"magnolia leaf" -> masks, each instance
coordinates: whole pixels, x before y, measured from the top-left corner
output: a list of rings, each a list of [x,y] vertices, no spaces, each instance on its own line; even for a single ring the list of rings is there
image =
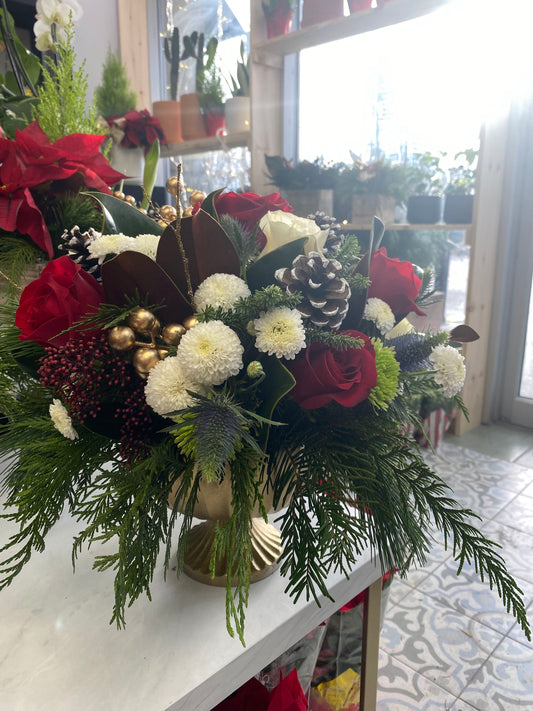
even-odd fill
[[[175,230],[176,222],[168,226],[164,231],[159,242],[156,260],[180,289],[186,294],[188,283],[186,269],[188,270],[193,291],[208,277],[215,273],[240,274],[240,261],[237,253],[230,239],[219,223],[201,208],[195,215],[181,219],[180,230],[180,236],[187,263],[185,268],[183,257]]]
[[[449,340],[463,343],[472,342],[480,338],[479,334],[472,328],[467,325],[463,324],[456,327],[450,331],[449,336]]]
[[[131,205],[111,195],[97,192],[83,193],[88,195],[95,200],[102,212],[102,226],[100,230],[103,234],[117,234],[121,233],[127,236],[135,237],[141,234],[153,234],[160,235],[164,229],[156,223],[156,222]]]
[[[378,218],[374,217],[370,233],[368,249],[366,253],[356,266],[353,273],[368,277],[369,275],[370,263],[372,258],[379,247],[385,231],[384,223]],[[353,292],[349,301],[349,309],[345,318],[342,323],[343,330],[359,330],[360,323],[362,319],[367,300],[367,296],[368,288],[363,291]]]
[[[203,210],[216,220],[219,221],[219,216],[216,209],[215,204],[216,198],[226,189],[223,188],[212,192],[202,201],[201,208]]]
[[[257,409],[257,414],[270,421],[277,405],[290,391],[296,385],[296,380],[290,371],[276,358],[272,356],[265,356],[261,361],[266,376],[264,381],[267,385],[261,391],[263,399],[261,404]],[[261,428],[258,435],[258,441],[262,449],[265,450],[271,425],[268,423],[264,423]]]
[[[253,291],[263,288],[275,283],[275,279],[274,275],[277,269],[291,267],[293,260],[299,255],[304,254],[304,246],[308,238],[303,237],[273,250],[262,257],[249,267],[247,271],[247,280],[249,288]]]
[[[120,306],[126,305],[126,298],[135,299],[139,297],[148,304],[164,304],[158,314],[164,324],[175,323],[180,323],[193,313],[192,307],[176,285],[162,267],[147,256],[139,252],[125,251],[106,262],[101,267],[101,275],[107,302]]]
[[[157,170],[160,154],[160,144],[158,139],[156,138],[152,144],[145,158],[145,163],[143,177],[143,189],[144,193],[142,202],[141,203],[141,209],[148,209],[156,179]]]

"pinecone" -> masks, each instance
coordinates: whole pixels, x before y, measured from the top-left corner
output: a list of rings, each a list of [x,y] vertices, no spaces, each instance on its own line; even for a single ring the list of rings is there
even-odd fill
[[[88,249],[88,245],[102,234],[91,228],[83,234],[77,225],[69,231],[65,230],[61,236],[64,243],[59,245],[59,249],[67,252],[73,261],[81,266],[87,272],[91,274],[98,280],[100,280],[100,266],[97,258],[91,257]]]
[[[345,235],[341,230],[341,225],[333,217],[327,216],[324,212],[321,211],[308,215],[308,219],[312,219],[322,230],[330,228],[323,250],[324,254],[335,253],[343,243]]]
[[[286,268],[277,270],[275,276],[289,294],[301,293],[305,298],[296,306],[304,318],[308,318],[316,326],[337,329],[343,320],[348,310],[348,301],[351,295],[350,287],[345,279],[339,276],[341,265],[337,260],[326,258],[316,252],[310,252],[309,255],[300,255],[293,260],[292,269]]]

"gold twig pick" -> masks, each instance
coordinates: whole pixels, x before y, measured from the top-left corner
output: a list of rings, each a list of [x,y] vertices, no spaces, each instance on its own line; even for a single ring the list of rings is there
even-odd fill
[[[0,276],[3,278],[15,288],[20,291],[22,292],[23,288],[19,285],[15,283],[12,279],[1,270],[0,271]]]
[[[178,162],[177,169],[177,188],[175,197],[176,205],[176,217],[174,229],[184,267],[187,284],[187,292],[190,299],[191,305],[194,311],[194,297],[187,255],[186,255],[181,235],[181,227],[182,211],[180,197],[180,190],[182,165]]]

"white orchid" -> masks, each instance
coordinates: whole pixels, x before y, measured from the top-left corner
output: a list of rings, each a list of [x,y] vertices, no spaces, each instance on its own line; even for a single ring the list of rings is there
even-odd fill
[[[36,7],[36,16],[37,20],[33,27],[36,40],[36,48],[40,51],[56,50],[51,26],[55,26],[55,38],[57,43],[65,44],[67,40],[67,34],[66,30],[70,23],[75,23],[81,18],[83,11],[78,0],[37,0]]]

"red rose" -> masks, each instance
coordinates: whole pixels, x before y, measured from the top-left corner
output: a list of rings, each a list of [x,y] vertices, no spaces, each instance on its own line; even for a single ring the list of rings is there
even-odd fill
[[[285,363],[296,379],[296,384],[291,393],[292,398],[302,407],[306,409],[319,408],[333,400],[346,407],[352,407],[365,400],[377,383],[377,374],[374,348],[369,338],[360,332],[348,330],[342,333],[364,341],[362,346],[339,350],[333,349],[321,343],[313,343],[292,361]]]
[[[414,300],[418,295],[421,284],[421,279],[415,275],[413,265],[409,262],[400,260],[396,258],[388,258],[386,248],[380,248],[375,253],[370,264],[369,276],[371,283],[368,292],[368,297],[379,298],[388,304],[395,315],[404,315],[414,311],[417,315],[425,316],[424,312],[415,304]]]
[[[87,273],[68,256],[63,256],[48,263],[38,279],[30,283],[22,292],[19,306],[16,315],[15,324],[21,331],[19,340],[31,340],[42,345],[62,346],[72,337],[72,331],[56,337],[60,333],[73,325],[94,306],[98,306],[104,300],[104,292],[102,287],[93,276]]]
[[[234,192],[226,192],[218,195],[215,201],[215,207],[219,216],[226,214],[236,219],[251,233],[259,221],[267,212],[272,211],[281,210],[285,212],[292,212],[293,209],[286,200],[281,197],[279,193],[274,193],[264,196],[260,196],[254,193],[248,192],[239,194]],[[266,242],[264,236],[259,241],[259,248],[262,249]]]

